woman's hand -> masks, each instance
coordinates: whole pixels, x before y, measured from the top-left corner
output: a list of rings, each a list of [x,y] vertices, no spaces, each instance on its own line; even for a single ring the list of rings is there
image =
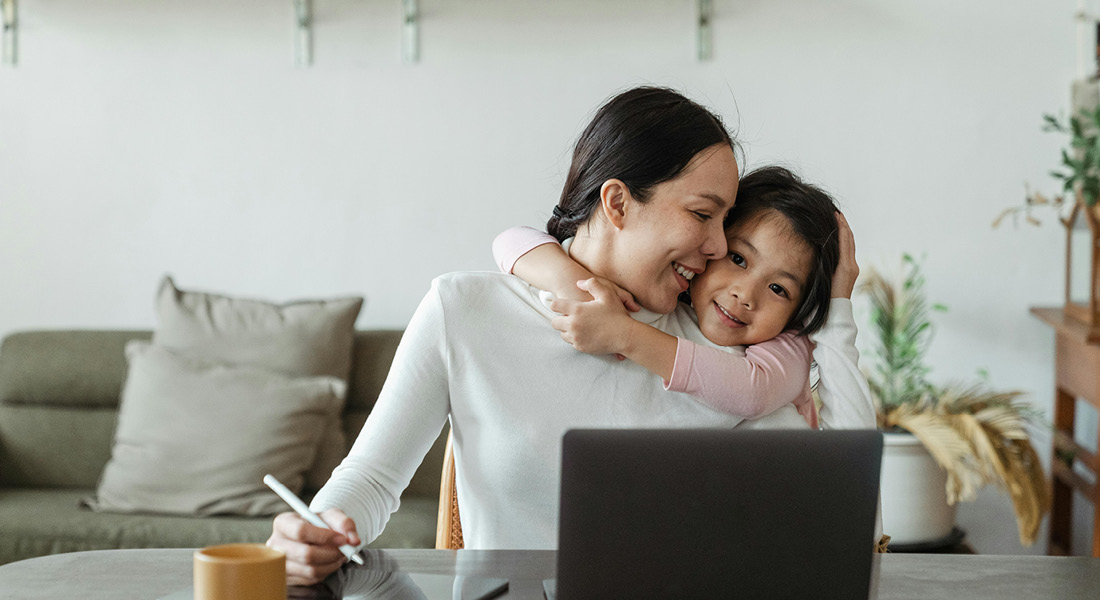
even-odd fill
[[[635,322],[628,312],[640,309],[631,295],[612,283],[601,278],[591,278],[577,282],[577,287],[592,296],[592,301],[582,301],[555,299],[549,307],[562,315],[552,319],[551,325],[560,332],[562,339],[579,351],[591,354],[606,354],[625,353],[629,347],[631,331]]]
[[[859,274],[859,268],[856,261],[854,236],[842,212],[836,211],[836,218],[838,227],[839,261],[832,282],[831,298],[851,298],[854,287]]]
[[[327,529],[314,526],[294,512],[281,513],[274,519],[272,536],[266,542],[266,546],[282,551],[286,556],[287,585],[311,585],[321,581],[341,567],[348,560],[338,548],[346,543],[357,547],[360,542],[354,522],[339,509],[330,509],[318,515],[333,529]]]

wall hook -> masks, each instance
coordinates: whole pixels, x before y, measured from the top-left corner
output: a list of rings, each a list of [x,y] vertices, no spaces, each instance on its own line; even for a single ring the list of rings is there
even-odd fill
[[[312,63],[312,27],[313,23],[312,6],[312,0],[293,0],[294,4],[296,20],[295,47],[295,66],[300,67],[309,67]]]
[[[3,18],[2,43],[2,63],[14,66],[17,61],[17,21],[16,0],[2,0],[2,14]]]
[[[707,61],[713,58],[713,4],[712,0],[697,0],[697,56],[699,61]]]
[[[404,13],[403,32],[402,38],[403,44],[403,60],[407,63],[415,63],[419,61],[419,21],[420,17],[419,13],[417,0],[403,0]]]

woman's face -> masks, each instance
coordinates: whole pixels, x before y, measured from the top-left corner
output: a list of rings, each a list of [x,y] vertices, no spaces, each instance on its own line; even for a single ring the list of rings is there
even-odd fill
[[[801,239],[794,235],[784,217],[773,211],[768,211],[742,222],[735,223],[727,230],[728,258],[711,262],[704,273],[692,282],[691,297],[699,322],[701,332],[711,341],[722,346],[749,345],[772,339],[782,332],[800,304],[811,267],[811,248]]]
[[[732,150],[728,145],[718,144],[702,151],[695,156],[680,175],[673,179],[654,186],[648,201],[643,204],[628,198],[627,214],[617,240],[618,250],[614,274],[607,274],[618,284],[632,293],[642,307],[658,313],[670,313],[676,308],[678,294],[688,289],[690,280],[704,270],[708,261],[725,255],[727,247],[722,222],[734,202],[738,184],[738,167]]]

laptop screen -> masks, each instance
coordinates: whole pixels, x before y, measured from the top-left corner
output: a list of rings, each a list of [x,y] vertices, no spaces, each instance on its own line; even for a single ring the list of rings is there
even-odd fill
[[[563,439],[557,594],[560,599],[624,597],[867,598],[870,582],[883,436],[877,431],[754,431],[680,430],[572,430]]]

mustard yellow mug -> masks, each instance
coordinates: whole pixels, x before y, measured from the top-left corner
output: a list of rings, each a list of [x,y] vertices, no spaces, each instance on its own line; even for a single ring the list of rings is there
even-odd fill
[[[284,600],[287,594],[285,556],[282,552],[259,544],[245,544],[241,543],[212,546],[196,550],[193,555],[194,600]]]

